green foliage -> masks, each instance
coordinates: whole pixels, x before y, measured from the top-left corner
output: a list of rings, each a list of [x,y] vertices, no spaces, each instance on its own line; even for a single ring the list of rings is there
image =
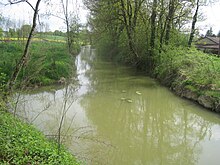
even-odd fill
[[[3,30],[0,26],[0,38],[4,37],[3,36]]]
[[[1,57],[0,64],[0,68],[2,68],[2,73],[6,74],[6,82],[10,78],[12,71],[17,62],[19,58],[19,55],[21,55],[23,50],[21,45],[17,43],[0,43],[0,51]]]
[[[56,82],[62,77],[67,77],[71,75],[72,71],[71,67],[74,65],[73,62],[74,61],[71,57],[67,52],[65,43],[45,42],[33,42],[30,51],[30,58],[18,77],[18,81],[21,82],[26,83],[26,85],[31,84],[35,84],[48,85]],[[22,43],[18,42],[10,42],[6,43],[0,43],[0,52],[2,56],[2,60],[0,62],[0,66],[2,69],[2,73],[6,74],[6,82],[10,78],[15,65],[20,58],[23,52],[23,47]]]
[[[22,37],[26,37],[27,38],[28,37],[31,30],[31,25],[22,25],[21,29],[22,35]]]
[[[49,164],[54,165],[58,164],[67,165],[75,165],[79,164],[73,156],[62,147],[58,155],[57,146],[55,142],[47,140],[42,133],[38,132],[34,127],[23,122],[15,118],[10,114],[1,110],[0,111],[0,145],[1,143],[0,152],[0,164],[20,165],[29,164]]]
[[[9,33],[8,31],[9,36],[7,37],[16,37],[16,33],[15,29],[9,28]]]
[[[5,74],[1,72],[1,67],[0,69],[0,108],[3,107],[5,107],[5,101],[3,99],[5,96],[7,91],[6,90],[6,82],[7,84],[6,79],[6,74]]]
[[[57,30],[55,30],[53,34],[56,36],[66,36],[66,34],[61,31]]]
[[[42,83],[43,85],[47,85],[58,80],[62,77],[69,77],[71,73],[71,65],[73,65],[73,61],[66,51],[66,47],[65,43],[47,43],[47,47],[44,47],[42,42],[37,42],[32,45],[31,49],[33,54],[32,53],[32,58],[29,63],[26,70],[25,69],[25,74],[30,76],[33,75],[34,71],[38,70],[39,74],[31,79],[31,83]],[[35,64],[37,60],[39,60],[40,58],[40,61],[36,64]],[[29,70],[33,70],[32,74]],[[38,69],[41,68],[40,70]]]
[[[133,65],[141,69],[153,71],[155,64],[154,60],[159,52],[163,51],[163,46],[171,45],[176,46],[187,46],[189,37],[187,34],[183,33],[184,29],[184,25],[189,23],[194,6],[194,2],[189,2],[190,5],[185,5],[176,1],[158,1],[154,0],[150,3],[146,1],[138,0],[134,1],[128,0],[115,1],[111,0],[101,0],[97,1],[85,1],[85,5],[91,10],[92,15],[89,21],[90,23],[93,42],[103,55],[110,54],[114,58]]]
[[[180,84],[184,85],[184,86],[200,93],[206,93],[206,92],[210,95],[219,96],[215,94],[220,88],[220,59],[213,55],[208,55],[204,53],[193,48],[189,49],[184,47],[175,47],[167,46],[161,54],[160,53],[157,62],[157,66],[154,72],[156,76],[164,82],[162,83],[167,83],[170,85],[173,83]]]
[[[116,46],[117,46],[116,44],[115,48],[111,40],[111,36],[107,35],[109,34],[104,34],[99,38],[101,39],[97,40],[95,44],[96,44],[97,51],[99,55],[101,55],[105,57],[109,57],[111,58],[117,48]]]

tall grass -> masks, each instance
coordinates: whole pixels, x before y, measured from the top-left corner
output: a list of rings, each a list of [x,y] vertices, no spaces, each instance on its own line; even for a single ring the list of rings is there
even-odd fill
[[[29,84],[37,84],[46,85],[57,82],[61,77],[66,77],[70,76],[71,72],[71,68],[74,64],[74,59],[68,54],[65,43],[47,42],[33,42],[30,49],[30,57],[28,60],[27,64],[19,75],[18,79],[20,82],[24,81]],[[0,52],[1,56],[0,67],[2,73],[6,74],[6,82],[10,78],[15,65],[20,58],[22,54],[24,46],[22,42],[8,42],[4,43],[0,43]]]

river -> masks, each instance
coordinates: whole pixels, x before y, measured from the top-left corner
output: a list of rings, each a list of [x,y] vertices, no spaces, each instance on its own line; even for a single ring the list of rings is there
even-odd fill
[[[160,85],[154,80],[128,67],[118,65],[111,62],[97,57],[94,50],[88,46],[82,48],[81,52],[76,59],[77,74],[75,82],[65,87],[54,88],[49,90],[20,94],[17,109],[17,113],[25,118],[43,132],[49,137],[57,137],[62,115],[65,122],[62,123],[61,136],[62,141],[74,155],[87,164],[112,165],[157,165],[161,164],[186,165],[217,165],[220,161],[220,117],[219,115],[206,110],[191,102],[180,98],[176,96],[166,88]]]

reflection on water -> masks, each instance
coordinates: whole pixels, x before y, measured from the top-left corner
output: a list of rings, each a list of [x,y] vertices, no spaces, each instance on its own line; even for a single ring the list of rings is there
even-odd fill
[[[104,61],[95,56],[95,51],[85,46],[76,60],[78,84],[76,85],[72,84],[68,86],[67,94],[65,89],[55,90],[51,92],[42,92],[35,94],[30,94],[22,95],[18,107],[20,114],[24,116],[31,122],[32,122],[47,135],[52,136],[57,134],[59,123],[63,110],[64,99],[67,100],[68,110],[66,113],[64,126],[62,130],[62,137],[63,141],[73,153],[88,164],[136,165],[155,164],[183,164],[190,165],[199,164],[204,165],[208,164],[217,165],[220,160],[219,154],[220,152],[220,119],[218,115],[209,112],[185,100],[180,99],[174,95],[165,88],[160,86],[153,80],[145,76],[138,74],[130,68],[115,65],[110,62]]]

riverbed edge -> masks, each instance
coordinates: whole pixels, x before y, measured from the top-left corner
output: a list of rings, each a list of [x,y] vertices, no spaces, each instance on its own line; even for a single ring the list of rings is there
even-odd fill
[[[186,76],[179,73],[179,74],[170,75],[162,78],[163,77],[153,77],[156,79],[163,85],[169,88],[173,93],[182,98],[184,98],[196,103],[197,104],[207,109],[208,110],[220,113],[220,102],[219,98],[212,96],[206,95],[208,94],[201,93],[197,90],[193,90],[189,88],[188,87],[188,86],[182,83],[181,82],[188,79],[185,78]],[[193,88],[196,89],[196,87]],[[172,77],[171,79],[169,78]]]

